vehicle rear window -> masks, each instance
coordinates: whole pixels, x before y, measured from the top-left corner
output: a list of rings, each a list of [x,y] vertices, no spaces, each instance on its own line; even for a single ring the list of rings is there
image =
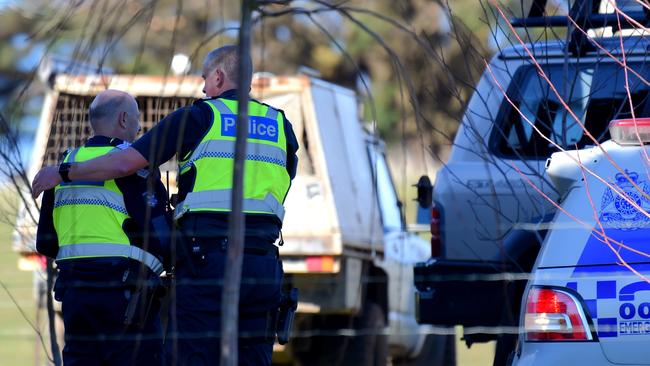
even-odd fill
[[[626,89],[626,77],[624,68],[614,63],[595,63],[547,65],[542,67],[561,97],[560,99],[533,65],[522,67],[516,72],[508,89],[507,94],[519,111],[504,98],[492,138],[492,146],[496,153],[504,157],[535,158],[544,159],[558,150],[547,138],[563,148],[570,149],[581,148],[594,144],[563,103],[567,105],[577,118],[599,143],[609,139],[608,124],[612,119],[632,117],[632,108],[636,117],[650,117],[650,101],[648,97],[650,75],[650,67],[645,63],[630,61],[627,76],[631,100]]]

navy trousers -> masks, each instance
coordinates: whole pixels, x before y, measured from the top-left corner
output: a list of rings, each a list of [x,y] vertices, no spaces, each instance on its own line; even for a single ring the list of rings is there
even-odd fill
[[[165,344],[166,358],[170,365],[218,365],[220,358],[220,341],[223,279],[226,260],[226,248],[222,243],[222,239],[203,239],[195,238],[194,244],[198,243],[203,251],[177,264]],[[270,251],[262,251],[246,250],[243,257],[242,280],[240,288],[238,354],[239,365],[249,365],[262,366],[271,364],[272,342],[265,339],[268,311],[279,307],[283,274],[282,265],[275,248],[269,242]]]
[[[107,366],[112,365],[164,365],[164,358],[158,301],[154,300],[145,305],[146,300],[135,308],[134,325],[124,325],[125,314],[129,301],[133,295],[132,287],[121,286],[119,276],[103,284],[95,275],[86,278],[78,273],[67,273],[59,276],[55,290],[55,297],[62,302],[62,311],[65,330],[65,345],[63,349],[63,361],[66,366],[85,365]]]

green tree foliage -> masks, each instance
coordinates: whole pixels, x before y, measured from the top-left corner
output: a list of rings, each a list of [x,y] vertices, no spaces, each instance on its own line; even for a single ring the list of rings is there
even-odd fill
[[[256,69],[281,74],[295,73],[302,65],[317,70],[323,78],[360,91],[365,99],[365,119],[376,121],[380,134],[390,142],[405,141],[417,137],[435,150],[450,144],[467,100],[490,52],[485,46],[490,33],[482,3],[475,0],[456,0],[450,3],[427,0],[379,0],[319,1],[298,0],[274,5],[263,5],[263,13],[255,12],[253,52]],[[34,52],[60,56],[89,64],[108,67],[117,73],[170,74],[170,59],[177,53],[191,55],[193,72],[200,72],[200,61],[208,50],[223,44],[236,42],[239,2],[223,0],[185,1],[177,0],[59,0],[55,1],[27,0],[22,2],[11,2],[0,11],[3,28],[0,32],[0,73],[29,80],[37,63],[32,61],[30,70],[24,66]],[[366,94],[359,75],[365,76],[372,93]]]

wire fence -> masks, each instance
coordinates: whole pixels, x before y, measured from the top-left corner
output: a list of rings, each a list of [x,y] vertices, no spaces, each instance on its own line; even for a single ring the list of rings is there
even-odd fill
[[[445,198],[443,229],[447,255],[483,263],[482,272],[427,273],[418,271],[429,256],[415,249],[423,243],[405,235],[405,207],[396,200],[409,200],[414,193],[405,177],[409,162],[391,168],[402,178],[396,185],[382,180],[381,160],[370,150],[369,172],[347,171],[345,175],[370,177],[370,187],[338,187],[324,182],[332,165],[323,154],[318,125],[330,122],[310,103],[314,94],[300,94],[306,78],[259,75],[253,83],[253,96],[283,109],[293,124],[300,147],[298,177],[292,190],[303,189],[307,198],[328,196],[339,205],[359,197],[373,197],[362,213],[358,207],[349,209],[354,215],[345,216],[344,208],[302,204],[306,217],[319,217],[317,228],[332,230],[327,224],[338,214],[351,219],[341,223],[335,236],[326,230],[309,238],[306,226],[292,234],[285,229],[285,282],[302,289],[291,343],[284,349],[295,356],[294,362],[311,365],[315,354],[324,364],[349,364],[379,354],[380,363],[415,364],[419,356],[440,364],[455,364],[455,343],[448,340],[458,332],[445,313],[435,319],[446,326],[415,325],[415,287],[419,293],[435,295],[435,291],[485,286],[496,289],[504,316],[491,324],[466,324],[462,331],[468,345],[487,340],[509,341],[511,353],[522,330],[519,322],[523,290],[528,280],[540,278],[532,271],[542,241],[540,233],[585,230],[616,259],[612,263],[650,283],[629,259],[649,256],[644,249],[610,235],[611,222],[603,219],[609,200],[588,196],[594,218],[582,216],[564,206],[557,187],[543,171],[543,161],[553,153],[595,146],[621,175],[621,181],[599,175],[588,162],[575,158],[582,180],[602,187],[638,218],[628,222],[643,230],[650,219],[646,185],[648,154],[640,157],[646,171],[630,174],[601,145],[609,139],[608,125],[612,119],[650,117],[649,69],[646,62],[648,2],[603,0],[587,9],[587,2],[534,1],[532,5],[521,2],[480,1],[480,18],[493,50],[472,38],[472,29],[453,12],[451,3],[436,2],[425,6],[415,1],[393,8],[371,6],[365,1],[248,1],[252,9],[251,30],[254,38],[251,52],[263,65],[281,64],[283,52],[288,54],[304,45],[310,31],[321,36],[315,42],[316,63],[326,78],[338,73],[355,77],[358,94],[366,98],[349,110],[363,109],[370,129],[363,137],[381,146],[380,136],[398,142],[404,152],[413,144],[425,155],[440,159],[445,141],[455,154],[475,163],[471,176],[452,160],[438,173],[454,185]],[[12,10],[35,18],[28,38],[42,47],[45,56],[17,90],[12,106],[2,111],[0,157],[7,164],[1,169],[11,192],[1,198],[7,207],[4,220],[14,229],[14,248],[24,255],[33,253],[40,201],[31,200],[29,183],[39,167],[57,164],[63,152],[82,145],[91,135],[87,107],[97,93],[121,78],[122,89],[133,90],[139,107],[142,135],[176,109],[189,106],[202,95],[202,79],[195,75],[173,74],[152,60],[145,46],[149,41],[156,46],[155,57],[170,59],[180,48],[195,62],[213,47],[233,40],[239,30],[236,8],[221,1],[215,8],[219,15],[204,11],[212,2],[199,6],[177,2],[153,0],[147,3],[129,1],[62,2],[49,9],[51,16],[33,9],[35,2]],[[52,327],[61,310],[53,303],[47,316],[43,312],[49,292],[43,282],[50,279],[40,266],[33,282],[8,285],[9,280],[0,280],[5,296],[0,297],[0,309],[15,309],[30,327],[0,332],[0,340],[37,337],[37,347],[50,361],[57,363],[47,340],[47,319]],[[38,89],[32,82],[63,39],[71,46],[73,63],[44,78],[46,95],[31,168],[21,165],[20,107]],[[163,306],[163,326],[169,326],[174,320],[165,316],[166,306],[173,309],[175,286],[193,285],[217,293],[224,285],[214,279],[173,282]],[[510,252],[509,236],[514,230],[534,228],[537,246],[530,246],[534,252]],[[172,194],[176,189],[176,161],[180,155],[161,166],[162,179]],[[167,340],[217,338],[222,331],[167,333]],[[359,121],[340,115],[345,91],[334,92],[331,119]],[[371,81],[391,78],[394,100],[385,96]],[[347,135],[327,135],[329,139],[340,139],[340,150],[330,154],[352,155]],[[437,17],[448,26],[445,32],[429,28],[421,17]],[[23,302],[36,285],[35,304],[28,312],[14,294],[21,293]],[[80,64],[90,64],[92,72],[64,78],[58,76],[75,73]],[[546,283],[566,281],[564,273],[545,274]],[[317,62],[328,57],[343,59],[334,69]],[[562,28],[536,16],[563,16]],[[457,126],[442,125],[435,120],[443,115],[459,121]],[[119,55],[135,54],[128,73]],[[118,75],[103,74],[105,65],[119,65]],[[596,26],[593,14],[608,15],[609,22]],[[133,341],[160,337],[159,334],[134,334]],[[450,56],[446,44],[452,41],[461,51]],[[351,225],[362,223],[365,232],[346,232]],[[243,276],[242,285],[268,284]],[[393,201],[392,208],[377,198],[388,193]],[[266,334],[239,332],[239,338],[259,337]],[[101,336],[101,340],[130,339],[131,336]],[[521,28],[513,18],[523,18],[532,24]],[[383,119],[399,121],[388,129],[383,127]],[[379,67],[369,57],[383,58],[386,61]],[[65,30],[74,29],[77,39],[70,40]],[[557,211],[569,219],[552,221]],[[358,36],[346,39],[341,27]],[[113,283],[101,282],[96,287],[110,289]],[[156,78],[132,75],[137,73],[159,74]],[[372,44],[370,53],[354,50]],[[291,47],[277,45],[288,36]],[[403,235],[389,241],[391,230]],[[401,42],[418,51],[408,54]],[[397,229],[389,225],[397,212]],[[594,332],[609,332],[612,329],[595,327]],[[176,140],[182,152],[182,135]],[[186,45],[180,39],[194,39]],[[299,229],[302,224],[284,226]],[[321,215],[309,216],[307,210]]]

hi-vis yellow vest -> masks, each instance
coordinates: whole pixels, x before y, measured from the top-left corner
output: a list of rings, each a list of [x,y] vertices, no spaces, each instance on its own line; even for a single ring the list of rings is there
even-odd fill
[[[231,208],[232,183],[235,149],[237,110],[237,101],[225,99],[213,99],[205,101],[212,109],[214,118],[208,132],[194,150],[186,155],[179,163],[179,181],[194,166],[196,171],[196,175],[192,190],[176,208],[175,219],[188,212],[229,212]],[[276,215],[281,221],[284,216],[283,203],[290,186],[290,177],[286,168],[287,162],[286,137],[284,129],[283,115],[273,108],[255,101],[249,101],[249,118],[246,159],[244,169],[244,195],[243,211],[247,214],[263,214]]]
[[[124,203],[124,197],[113,179],[102,182],[91,182],[73,181],[69,183],[62,183],[55,187],[55,198],[53,216],[54,225],[57,235],[59,246],[57,261],[82,258],[117,257],[122,257],[134,259],[145,264],[156,274],[160,274],[163,268],[162,263],[153,255],[136,246],[131,245],[122,225],[129,216]],[[65,157],[64,162],[74,163],[89,160],[108,153],[116,148],[112,146],[100,146],[96,147],[82,147],[72,151]]]

